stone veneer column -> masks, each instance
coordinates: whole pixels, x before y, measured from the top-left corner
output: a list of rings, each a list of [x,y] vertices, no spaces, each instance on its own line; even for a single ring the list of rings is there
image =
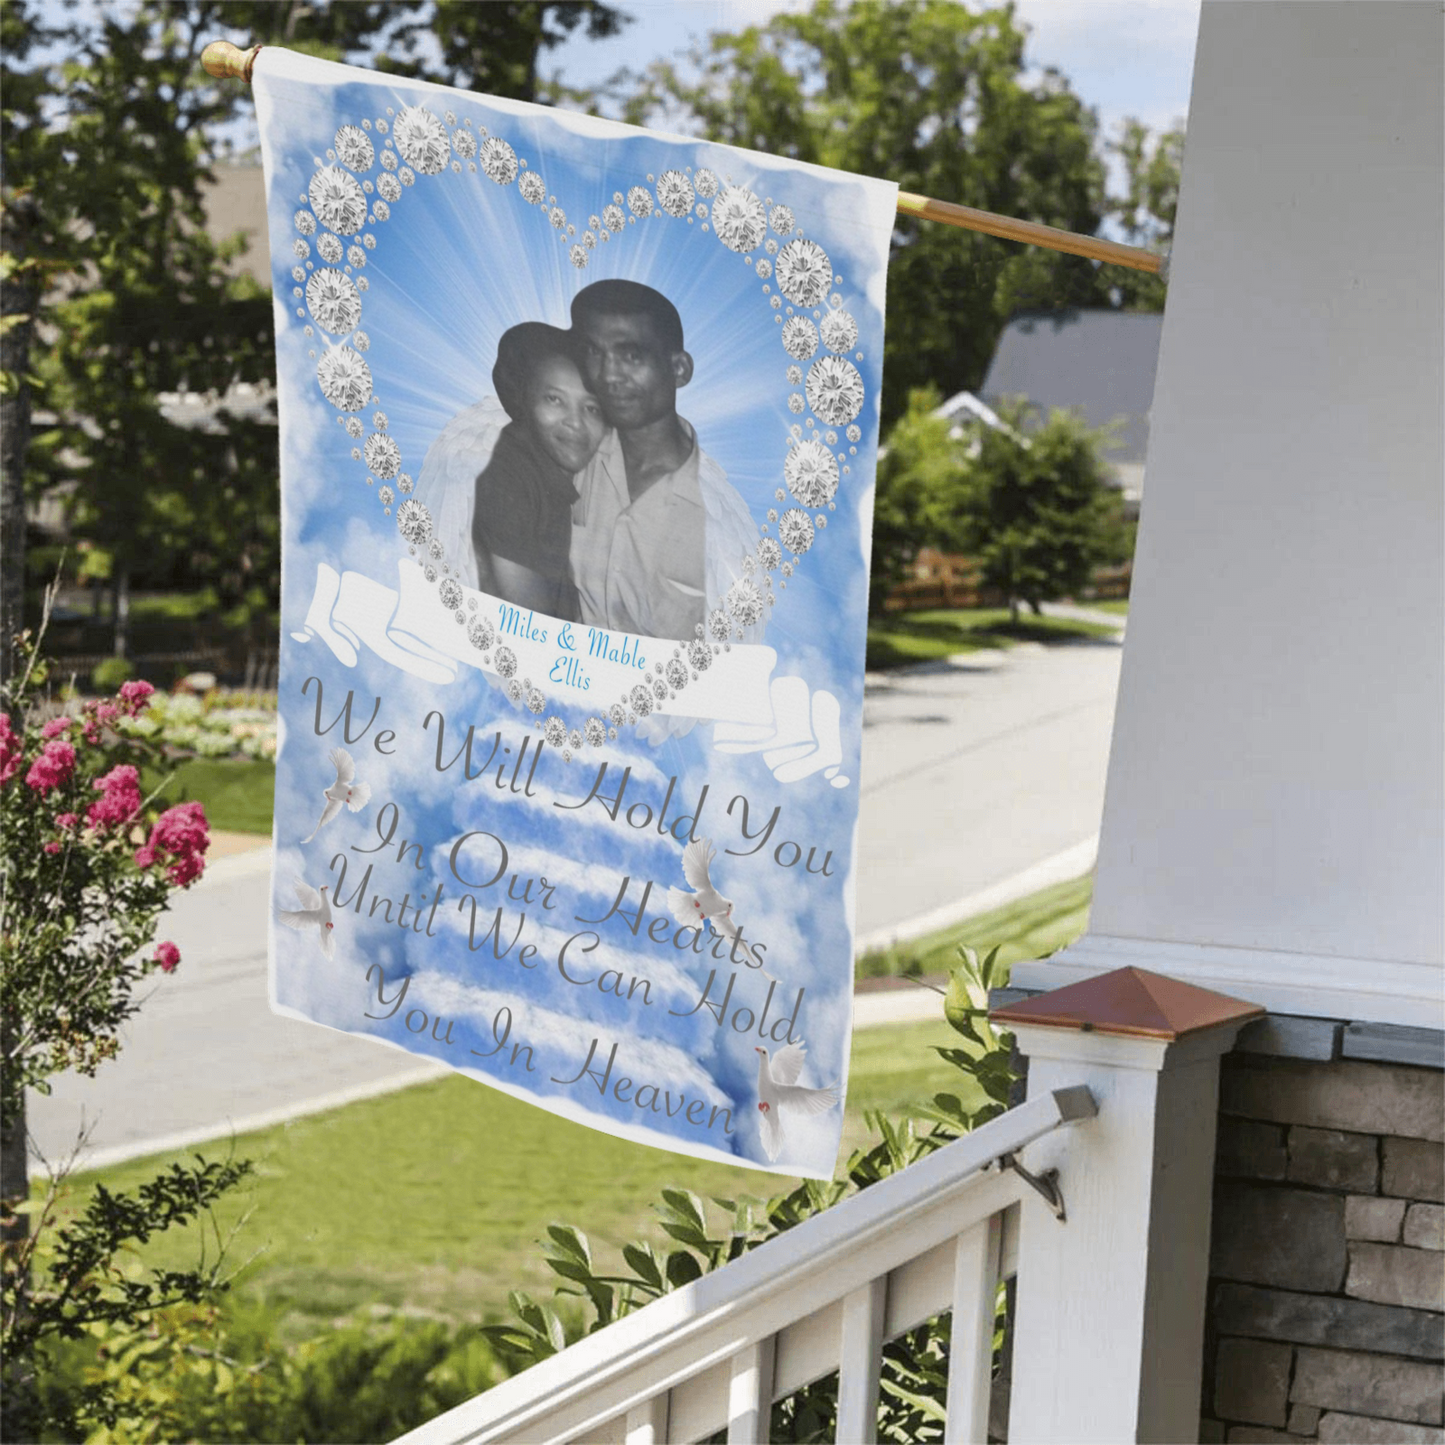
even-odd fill
[[[994,1012],[993,1022],[1014,1031],[1019,1050],[1029,1059],[1029,1095],[1082,1083],[1094,1094],[1099,1114],[1060,1140],[1042,1140],[1028,1151],[1027,1167],[1037,1174],[1060,1168],[1067,1220],[1061,1222],[1041,1197],[1027,1194],[1022,1204],[1009,1429],[1010,1441],[1159,1442],[1196,1441],[1220,1055],[1230,1048],[1241,1025],[1262,1013],[1260,1007],[1128,967]]]
[[[1313,1058],[1280,1056],[1246,1033],[1222,1069],[1201,1439],[1212,1442],[1307,1441],[1424,1445],[1445,1440],[1445,1119],[1438,1039],[1434,1066],[1337,1056],[1344,1029],[1315,1029],[1320,1044]]]

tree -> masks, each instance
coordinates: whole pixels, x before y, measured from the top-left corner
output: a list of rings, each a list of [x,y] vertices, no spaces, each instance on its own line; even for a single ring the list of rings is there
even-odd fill
[[[276,44],[329,58],[363,62],[385,72],[529,102],[544,98],[538,72],[540,56],[583,27],[589,40],[618,35],[630,17],[598,0],[493,0],[483,5],[470,0],[343,0],[317,4],[314,0],[231,0],[223,5],[209,4],[212,38],[232,38],[240,45]]]
[[[78,478],[76,530],[106,555],[118,601],[136,564],[175,552],[181,543],[163,527],[164,500],[186,458],[198,465],[210,444],[165,419],[158,394],[183,388],[223,392],[235,379],[261,380],[270,373],[270,301],[254,283],[228,277],[220,265],[227,253],[206,234],[202,191],[214,128],[233,113],[234,98],[199,72],[198,56],[213,22],[210,6],[168,7],[151,4],[123,20],[108,15],[45,32],[26,6],[7,13],[7,23],[27,42],[22,59],[47,41],[46,59],[17,75],[19,107],[7,110],[6,211],[22,198],[30,209],[22,264],[37,278],[28,304],[33,326],[5,369],[36,380],[55,421],[24,454],[6,458],[8,472],[26,471],[33,490],[66,475]],[[117,651],[125,650],[124,605],[117,606]],[[6,530],[20,533],[24,520],[16,512]],[[18,407],[29,430],[28,392]]]
[[[41,22],[37,8],[26,0],[0,7],[0,121],[3,125],[3,170],[0,174],[0,686],[9,682],[14,668],[14,639],[23,627],[25,551],[25,468],[30,439],[32,349],[41,297],[55,272],[68,265],[73,254],[72,238],[66,231],[71,209],[63,193],[66,177],[58,136],[45,122],[44,109],[49,88],[47,68],[32,64],[32,56],[56,38],[57,31]]]
[[[936,414],[938,393],[925,389],[911,393],[907,411],[891,431],[879,463],[875,499],[870,611],[879,614],[888,591],[902,576],[922,545],[969,554],[981,564],[983,583],[1007,597],[1015,624],[1023,602],[1037,612],[1041,603],[1075,593],[1088,583],[1095,566],[1127,559],[1131,547],[1119,493],[1110,484],[1100,456],[1109,429],[1090,430],[1076,413],[1057,410],[1041,423],[1022,402],[1002,407],[1000,427],[973,421],[962,426]]]
[[[1028,427],[1025,407],[1018,405],[1002,408],[1003,428],[975,424],[964,470],[952,501],[947,531],[980,562],[985,582],[1007,596],[1015,625],[1023,602],[1038,614],[1041,603],[1069,595],[1085,587],[1097,565],[1126,559],[1129,549],[1120,494],[1110,486],[1100,456],[1100,443],[1108,433],[1091,431],[1077,413],[1054,409],[1042,424]]]
[[[229,605],[267,613],[274,604],[279,574],[274,431],[221,416],[205,434],[173,424],[162,412],[160,394],[181,389],[222,395],[236,381],[266,382],[272,374],[274,347],[268,290],[223,269],[230,248],[207,235],[203,188],[225,143],[223,127],[251,104],[246,87],[208,79],[197,63],[207,41],[229,34],[248,42],[279,43],[335,59],[374,59],[381,68],[531,100],[536,90],[538,55],[582,25],[595,37],[616,33],[624,18],[609,6],[578,0],[517,0],[486,6],[404,0],[322,5],[296,0],[147,0],[125,16],[102,10],[47,28],[37,8],[19,0],[5,9],[6,261],[5,403],[6,603],[18,624],[24,536],[18,479],[27,472],[31,493],[65,477],[79,481],[72,526],[113,586],[117,652],[126,650],[125,601],[130,576],[142,564],[156,573],[199,571]],[[28,445],[31,376],[57,421]]]
[[[1118,136],[1107,148],[1123,165],[1126,185],[1124,194],[1112,201],[1112,210],[1128,243],[1167,253],[1172,242],[1179,192],[1185,136],[1182,123],[1156,135],[1140,121],[1131,117],[1122,121]],[[1139,271],[1125,271],[1116,277],[1112,299],[1126,310],[1163,311],[1165,287],[1162,277]]]
[[[910,392],[906,411],[893,427],[878,463],[874,505],[869,614],[881,615],[887,592],[903,579],[920,546],[936,543],[947,547],[954,543],[952,508],[965,474],[966,458],[959,440],[951,436],[952,422],[936,413],[941,399],[931,386]]]
[[[1035,82],[1026,78],[1025,33],[1009,7],[977,11],[943,0],[858,1],[817,0],[806,14],[785,14],[736,34],[718,34],[694,59],[696,79],[669,64],[654,66],[626,106],[627,119],[643,123],[664,111],[673,130],[679,106],[693,127],[708,138],[896,181],[903,189],[1092,235],[1106,215],[1104,166],[1096,148],[1096,118],[1060,75],[1050,70]],[[1024,307],[1109,304],[1108,279],[1088,260],[900,216],[893,240],[883,408],[886,422],[900,415],[910,390],[929,383],[948,393],[980,385],[1002,327],[1013,312]]]

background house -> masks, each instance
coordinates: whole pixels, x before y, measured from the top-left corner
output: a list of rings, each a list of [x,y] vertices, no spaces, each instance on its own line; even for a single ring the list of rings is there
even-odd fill
[[[1115,424],[1117,437],[1104,454],[1123,491],[1129,516],[1137,517],[1142,496],[1150,414],[1163,320],[1162,314],[1092,309],[1024,313],[1014,317],[1003,331],[981,389],[981,401],[995,409],[1007,399],[1021,397],[1045,412],[1056,407],[1080,410],[1090,428]]]

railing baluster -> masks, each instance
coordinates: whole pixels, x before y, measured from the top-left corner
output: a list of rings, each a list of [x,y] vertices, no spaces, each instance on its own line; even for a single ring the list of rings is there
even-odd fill
[[[876,1437],[877,1409],[883,1332],[887,1293],[887,1278],[886,1274],[853,1291],[844,1300],[840,1350],[837,1445],[868,1445]]]
[[[625,1445],[667,1445],[668,1437],[669,1393],[665,1392],[639,1405],[635,1406],[627,1412],[625,1426]]]
[[[960,1234],[956,1245],[945,1445],[986,1442],[991,1379],[992,1345],[1003,1219],[996,1214]]]
[[[728,1402],[728,1445],[764,1445],[769,1440],[775,1340],[771,1336],[742,1349],[732,1358]]]

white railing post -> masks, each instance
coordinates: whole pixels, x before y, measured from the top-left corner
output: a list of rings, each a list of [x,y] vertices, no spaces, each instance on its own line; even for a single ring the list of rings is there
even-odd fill
[[[883,1274],[850,1293],[843,1301],[843,1317],[840,1347],[840,1376],[836,1435],[837,1445],[867,1445],[876,1430],[877,1412],[888,1279]]]
[[[1191,1442],[1198,1439],[1204,1309],[1207,1280],[1219,1061],[1243,1023],[1262,1012],[1258,1007],[1136,969],[1122,969],[995,1012],[994,1022],[1014,1030],[1020,1051],[1029,1058],[1029,1095],[1083,1082],[1098,1101],[1098,1116],[1081,1124],[1065,1149],[1047,1138],[1026,1150],[1025,1167],[1035,1175],[1061,1167],[1064,1222],[1040,1194],[1026,1193],[1021,1211],[1009,1439],[1020,1442]]]
[[[953,1301],[944,1445],[965,1445],[986,1440],[990,1398],[993,1339],[1002,1236],[1001,1218],[995,1216],[974,1226],[957,1237],[954,1262]]]
[[[624,1433],[625,1445],[667,1445],[669,1404],[668,1396],[665,1392],[628,1411],[625,1418]]]
[[[728,1445],[764,1445],[769,1440],[773,1391],[774,1338],[768,1337],[742,1348],[732,1359],[729,1383],[727,1437]]]

